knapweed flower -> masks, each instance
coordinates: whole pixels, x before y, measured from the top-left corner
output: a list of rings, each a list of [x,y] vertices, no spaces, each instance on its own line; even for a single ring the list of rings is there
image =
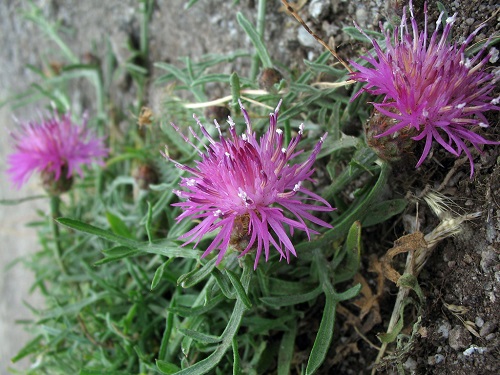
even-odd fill
[[[12,181],[18,188],[22,186],[34,172],[41,172],[43,180],[48,176],[55,181],[71,179],[75,173],[82,175],[82,165],[94,163],[103,164],[103,158],[107,156],[108,152],[104,145],[103,139],[97,137],[87,126],[87,120],[85,115],[81,126],[76,124],[71,120],[70,114],[59,115],[54,113],[52,117],[35,122],[22,123],[18,132],[14,132],[13,136],[15,143],[15,151],[7,157],[9,166],[7,171]]]
[[[219,141],[215,141],[198,119],[194,116],[202,133],[209,143],[203,151],[199,149],[183,135],[185,141],[197,149],[201,158],[194,168],[180,164],[165,156],[191,176],[183,178],[180,184],[184,189],[174,191],[183,201],[172,205],[181,207],[184,211],[177,217],[178,222],[189,217],[199,221],[195,227],[179,238],[187,239],[184,245],[196,241],[195,248],[205,234],[218,230],[217,234],[202,256],[206,256],[215,250],[219,250],[217,263],[220,263],[230,245],[241,252],[240,257],[254,249],[256,254],[254,268],[256,268],[263,251],[267,262],[270,254],[270,246],[274,247],[280,254],[280,259],[290,260],[290,254],[297,255],[286,229],[288,227],[291,236],[295,228],[304,231],[310,240],[310,235],[317,232],[307,227],[305,219],[318,225],[331,228],[329,224],[313,215],[307,211],[332,211],[333,209],[327,201],[304,187],[303,182],[310,181],[314,171],[313,164],[321,148],[324,137],[320,139],[309,157],[303,163],[291,164],[292,160],[303,151],[296,151],[297,146],[303,135],[303,125],[289,144],[285,146],[283,131],[277,127],[279,104],[274,112],[270,114],[270,127],[259,140],[252,128],[248,114],[240,101],[240,106],[246,122],[246,130],[241,136],[237,134],[234,121],[228,117],[230,138],[224,136],[218,123],[214,121],[219,134]],[[324,204],[319,206],[312,204],[316,201]],[[191,133],[199,140],[194,131],[190,128]],[[177,131],[180,129],[172,124]]]
[[[362,57],[372,66],[368,67],[354,62],[350,62],[358,71],[351,74],[352,79],[368,84],[354,96],[357,97],[363,90],[375,95],[383,95],[382,103],[373,103],[375,110],[396,121],[386,130],[381,132],[377,137],[392,135],[396,137],[401,131],[414,133],[413,140],[425,140],[423,152],[416,166],[419,167],[429,154],[434,139],[449,152],[458,157],[463,151],[470,160],[471,178],[474,171],[473,159],[466,142],[479,150],[479,145],[500,143],[485,139],[475,132],[475,127],[488,127],[488,122],[483,112],[490,110],[499,110],[499,98],[493,98],[489,95],[494,88],[498,78],[483,69],[492,55],[486,52],[488,42],[475,56],[469,58],[465,57],[465,50],[472,41],[481,28],[476,29],[461,45],[448,42],[450,31],[456,19],[456,15],[447,19],[442,34],[440,28],[443,13],[440,15],[430,41],[427,40],[427,7],[424,5],[425,23],[423,32],[419,32],[410,0],[411,32],[407,26],[405,9],[400,27],[394,29],[393,33],[385,31],[385,52],[376,41],[365,35],[373,44],[376,56],[371,55]]]

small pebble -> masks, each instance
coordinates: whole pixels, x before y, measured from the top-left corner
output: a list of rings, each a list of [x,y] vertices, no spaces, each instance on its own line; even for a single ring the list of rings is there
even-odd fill
[[[496,63],[498,61],[499,55],[499,50],[494,47],[493,46],[490,50],[490,54],[491,56],[489,60],[490,63]]]
[[[442,363],[445,359],[445,357],[444,356],[440,354],[436,354],[435,356],[436,364]]]
[[[415,371],[417,367],[417,362],[411,357],[409,357],[403,365],[404,368],[410,371]]]
[[[462,353],[466,356],[470,356],[475,353],[482,354],[487,351],[487,348],[485,347],[479,347],[475,345],[472,345]]]
[[[491,246],[489,246],[489,247],[481,252],[481,259],[480,264],[481,268],[485,273],[489,272],[491,268],[497,260],[497,257],[495,252]]]
[[[466,264],[471,264],[473,263],[473,259],[472,258],[469,254],[465,254],[464,258],[464,262],[468,263]]]
[[[298,31],[297,39],[302,46],[313,48],[317,46],[318,42],[314,39],[314,37],[309,34],[305,29],[301,28]]]
[[[358,24],[361,28],[365,28],[367,23],[368,15],[366,9],[362,6],[358,8],[357,9],[355,13],[356,20]]]
[[[479,317],[476,317],[475,322],[476,326],[479,328],[480,328],[484,325],[484,321],[481,317],[477,316]]]
[[[450,347],[454,349],[454,350],[458,350],[463,349],[469,346],[471,342],[471,337],[470,333],[466,329],[466,328],[462,326],[456,325],[451,331],[450,329],[448,340]]]
[[[440,363],[444,361],[445,357],[441,354],[436,354],[436,355],[428,357],[428,364],[431,365],[435,365]]]
[[[324,18],[328,12],[330,4],[328,1],[322,0],[312,0],[309,5],[309,13],[314,19],[318,21]]]
[[[467,18],[465,21],[466,24],[470,26],[475,22],[475,19],[473,18]]]
[[[449,322],[447,321],[443,321],[443,323],[438,327],[437,332],[442,335],[441,336],[442,338],[447,339],[449,336],[449,332],[451,328],[451,326]]]
[[[490,341],[494,339],[496,336],[496,334],[495,333],[491,333],[485,337],[486,342],[487,341]]]
[[[485,322],[483,326],[481,327],[480,332],[479,331],[481,337],[484,337],[495,331],[496,327],[496,323],[491,321],[487,321],[489,322]]]

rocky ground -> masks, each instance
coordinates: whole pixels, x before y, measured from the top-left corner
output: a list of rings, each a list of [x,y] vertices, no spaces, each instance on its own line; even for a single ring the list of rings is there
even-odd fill
[[[407,370],[420,374],[496,374],[500,368],[500,310],[499,306],[500,296],[500,181],[499,149],[491,148],[479,158],[475,180],[468,180],[467,162],[442,187],[442,192],[452,198],[461,214],[482,211],[481,217],[465,224],[461,233],[439,244],[421,275],[421,284],[426,300],[419,331],[406,349],[396,354]],[[251,43],[238,26],[235,15],[238,10],[254,22],[257,11],[257,0],[240,0],[238,6],[223,0],[200,0],[192,9],[185,11],[182,0],[157,0],[150,25],[150,52],[148,64],[161,61],[175,63],[180,55],[195,58],[205,53],[227,53],[239,49],[251,49]],[[128,56],[127,43],[137,43],[140,28],[137,2],[133,0],[87,1],[40,0],[34,2],[42,7],[47,17],[60,22],[67,30],[65,37],[79,57],[91,53],[99,58],[105,49],[104,35],[108,36],[115,54],[124,61]],[[26,64],[39,65],[54,58],[56,47],[37,31],[34,25],[22,19],[21,11],[29,7],[28,1],[13,0],[0,3],[2,59],[1,84],[3,97],[24,88],[36,78],[25,68]],[[377,30],[378,24],[401,14],[403,1],[358,0],[354,1],[328,0],[298,1],[302,7],[299,11],[306,21],[325,40],[332,39],[340,54],[348,58],[364,47],[349,40],[341,28],[352,25],[353,20],[366,29]],[[268,0],[265,39],[273,60],[279,65],[305,70],[302,59],[317,57],[324,50],[293,19],[285,14],[279,0]],[[449,12],[456,12],[459,19],[453,35],[461,39],[482,23],[487,22],[477,39],[482,39],[500,31],[499,4],[493,0],[467,2],[446,0],[441,2]],[[339,348],[353,337],[352,330],[342,326],[344,317],[339,315],[335,347],[331,357],[342,357],[327,370],[343,374],[368,373],[378,351],[357,337],[356,349],[340,353]],[[391,188],[395,194],[404,196],[409,192],[417,195],[428,184],[437,189],[447,175],[432,160],[423,171],[394,168]],[[375,232],[368,231],[365,240],[366,269],[370,254],[383,255],[392,245],[393,240],[404,233],[401,223],[391,223]],[[26,285],[23,272],[2,273],[2,325],[12,325],[12,317],[20,316],[18,304],[5,303],[5,295],[20,297],[16,285]],[[387,281],[379,302],[382,321],[366,334],[367,339],[378,345],[375,334],[384,331],[394,303],[393,286]],[[118,82],[113,91],[114,101],[125,108],[135,100],[136,94],[125,82]],[[18,333],[6,329],[1,341],[2,363],[19,348]],[[92,107],[94,93],[83,85],[75,91],[74,106]],[[424,234],[437,223],[422,204],[420,215]],[[249,67],[236,60],[221,69],[225,72],[243,72]],[[500,127],[496,113],[491,119],[490,139],[499,139]],[[437,153],[434,158],[450,170],[454,161]],[[150,86],[148,102],[154,104],[161,88]],[[429,18],[434,21],[438,14],[436,2],[429,1]],[[391,360],[380,370],[386,374],[395,371],[396,360]],[[364,272],[368,283],[374,287],[377,275]],[[12,246],[19,249],[36,250],[32,243]],[[26,118],[28,109],[13,111],[18,118]],[[390,233],[383,241],[377,236],[381,229]],[[12,123],[6,120],[1,124],[6,129],[12,129]],[[25,213],[33,209],[27,203],[20,207]],[[423,1],[416,0],[415,7],[421,9]],[[35,231],[22,229],[23,237]],[[26,218],[21,215],[17,225]],[[2,156],[8,151],[2,147]]]

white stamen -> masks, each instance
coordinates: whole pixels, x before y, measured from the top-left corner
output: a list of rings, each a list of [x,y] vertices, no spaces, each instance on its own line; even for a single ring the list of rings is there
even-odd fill
[[[239,187],[238,197],[239,197],[244,200],[245,199],[247,198],[247,193],[245,192],[240,188]]]
[[[190,186],[194,186],[196,184],[196,180],[194,179],[189,179],[186,181],[186,185],[192,187]]]
[[[216,217],[220,217],[223,216],[222,213],[223,212],[219,209],[215,210],[217,211],[214,211],[213,215]]]
[[[300,181],[294,186],[293,191],[295,192],[299,191],[299,190],[301,186],[301,182]]]
[[[500,96],[496,98],[495,97],[492,101],[491,99],[491,104],[496,105],[500,103]]]
[[[299,134],[302,135],[304,130],[304,126],[305,125],[301,124],[299,126]]]
[[[436,22],[436,27],[438,30],[441,24],[441,21],[443,16],[443,12],[442,14],[441,12]]]
[[[483,122],[479,122],[479,123],[478,125],[483,128],[487,128],[489,125]]]
[[[457,109],[461,109],[465,107],[466,106],[466,102],[462,103],[461,103],[456,106]]]
[[[231,156],[229,152],[225,152],[225,156],[230,157]]]
[[[280,135],[284,132],[283,131],[282,129],[276,129],[276,133]]]
[[[245,206],[247,206],[251,203],[253,203],[251,199],[248,196],[246,192],[241,189],[241,187],[239,187],[238,190],[239,190],[238,197],[240,197],[245,204]]]
[[[422,112],[422,115],[427,118],[429,114],[428,110],[424,109]]]
[[[247,141],[248,139],[247,135],[243,133],[241,136],[241,137],[243,141]]]
[[[471,60],[468,58],[467,57],[464,64],[466,68],[471,68],[472,64],[471,65]]]
[[[282,148],[281,151],[282,153],[286,153],[286,148]]]
[[[446,22],[447,24],[454,23],[456,19],[456,15],[455,13],[452,17],[448,17],[446,20]]]

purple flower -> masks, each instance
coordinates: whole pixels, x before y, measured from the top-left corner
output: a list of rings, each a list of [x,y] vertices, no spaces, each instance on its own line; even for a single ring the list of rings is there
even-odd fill
[[[15,143],[15,151],[7,157],[10,166],[7,171],[13,183],[19,188],[26,182],[33,172],[50,173],[57,182],[63,173],[63,178],[69,179],[76,173],[82,176],[82,165],[94,163],[103,164],[102,158],[107,156],[108,152],[104,145],[102,138],[97,138],[94,133],[87,128],[87,119],[84,117],[82,126],[78,126],[71,121],[70,114],[58,115],[54,113],[53,117],[48,119],[42,119],[42,123],[32,122],[21,124],[19,131],[13,135]]]
[[[293,138],[288,146],[284,145],[283,131],[277,127],[279,103],[274,113],[270,113],[270,125],[268,131],[258,140],[252,128],[248,114],[240,101],[247,128],[241,136],[237,135],[234,122],[228,117],[230,138],[224,136],[217,121],[214,122],[219,134],[220,141],[215,141],[196,117],[194,116],[203,134],[209,142],[204,152],[199,149],[183,135],[184,139],[199,152],[201,158],[193,168],[178,163],[167,157],[181,169],[189,173],[190,177],[183,178],[180,184],[185,190],[173,192],[186,201],[172,204],[183,208],[184,212],[177,217],[178,222],[188,217],[199,221],[195,227],[180,237],[187,240],[184,245],[196,240],[195,247],[206,233],[220,230],[202,256],[203,258],[218,248],[219,252],[217,262],[220,263],[230,245],[241,252],[240,257],[256,247],[255,269],[263,251],[267,262],[271,245],[280,253],[280,259],[290,260],[290,254],[298,256],[286,230],[286,226],[292,236],[295,228],[305,231],[309,239],[311,234],[317,232],[307,227],[305,219],[321,226],[332,228],[329,224],[307,212],[311,210],[324,212],[334,210],[328,202],[302,185],[304,181],[312,181],[313,164],[321,148],[323,141],[323,136],[310,155],[303,163],[291,164],[291,160],[303,152],[295,150],[304,133],[302,124],[297,136]],[[322,206],[311,204],[315,201],[322,202]],[[191,132],[196,139],[200,140],[190,127]],[[292,215],[286,216],[286,210]],[[172,124],[177,131],[180,129]]]
[[[475,132],[475,126],[488,127],[488,122],[483,112],[490,110],[499,110],[499,98],[494,99],[489,95],[494,88],[498,78],[483,69],[491,55],[485,53],[488,43],[472,58],[465,57],[465,50],[472,41],[481,28],[476,29],[461,45],[448,43],[448,38],[456,15],[447,19],[445,28],[439,38],[442,13],[437,21],[436,29],[428,43],[427,38],[427,7],[424,5],[425,23],[423,32],[419,32],[410,0],[411,26],[411,33],[407,26],[405,9],[400,28],[395,28],[394,33],[385,32],[385,53],[376,41],[365,35],[373,44],[376,54],[362,57],[373,67],[366,67],[352,61],[351,64],[359,70],[351,75],[354,80],[368,83],[365,87],[356,93],[356,98],[363,90],[375,95],[383,95],[382,103],[373,103],[374,107],[381,113],[396,120],[394,125],[376,137],[382,137],[412,128],[416,135],[411,139],[418,140],[425,139],[425,146],[416,167],[419,167],[428,155],[434,139],[449,152],[458,157],[463,151],[470,160],[471,178],[474,171],[473,158],[465,140],[478,150],[481,144],[500,144],[483,138]]]

